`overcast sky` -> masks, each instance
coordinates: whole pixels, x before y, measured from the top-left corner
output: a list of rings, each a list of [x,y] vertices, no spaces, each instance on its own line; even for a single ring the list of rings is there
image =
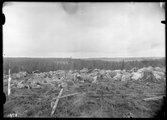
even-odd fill
[[[24,3],[16,2],[12,2],[10,3],[5,3],[3,9],[6,19],[5,25],[3,27],[3,53],[5,57],[70,57],[79,58],[102,57],[165,57],[165,25],[160,22],[165,19],[165,11],[160,7],[160,3],[124,3],[62,3],[52,3],[22,2]]]

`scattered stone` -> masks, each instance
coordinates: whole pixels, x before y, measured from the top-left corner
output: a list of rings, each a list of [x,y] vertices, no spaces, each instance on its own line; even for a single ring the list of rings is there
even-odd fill
[[[146,68],[141,68],[139,69],[136,67],[128,71],[124,69],[125,70],[104,70],[96,69],[92,70],[92,73],[88,73],[90,69],[84,68],[81,70],[69,70],[68,72],[66,71],[61,70],[38,73],[38,71],[33,72],[33,78],[28,80],[24,80],[24,82],[20,83],[16,80],[14,80],[13,79],[12,84],[17,86],[17,88],[26,88],[24,87],[31,88],[29,87],[35,88],[39,88],[40,86],[40,84],[51,84],[54,86],[56,86],[56,84],[63,84],[63,82],[71,81],[72,82],[78,82],[97,83],[99,79],[100,80],[105,80],[109,81],[114,79],[115,80],[124,81],[135,80],[139,80],[148,81],[148,80],[156,82],[155,81],[165,80],[165,66],[164,68],[156,67],[154,68],[150,66]],[[21,72],[12,74],[12,79],[19,78],[23,78],[27,76],[27,72]]]

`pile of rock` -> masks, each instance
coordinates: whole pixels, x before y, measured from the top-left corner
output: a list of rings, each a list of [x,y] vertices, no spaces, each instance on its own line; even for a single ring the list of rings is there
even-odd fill
[[[17,79],[23,78],[27,76],[27,72],[25,71],[21,72],[12,74],[12,78],[19,78]]]
[[[150,66],[151,67],[144,68],[140,68],[140,69],[136,67],[128,71],[129,70],[102,70],[98,69],[90,70],[86,68],[84,68],[81,70],[73,70],[66,71],[60,70],[47,72],[39,73],[34,73],[32,79],[28,81],[29,86],[32,86],[32,88],[35,88],[40,86],[40,84],[52,84],[50,85],[59,84],[66,81],[75,82],[81,82],[98,83],[99,81],[108,80],[113,80],[125,82],[126,81],[140,80],[154,82],[165,80],[166,80],[165,71],[166,71],[165,68],[156,67],[154,68]],[[28,74],[25,72],[21,72],[13,74],[12,78],[22,78],[26,76]],[[21,82],[23,83],[19,83],[18,86],[20,88],[27,86],[28,86],[26,82]]]

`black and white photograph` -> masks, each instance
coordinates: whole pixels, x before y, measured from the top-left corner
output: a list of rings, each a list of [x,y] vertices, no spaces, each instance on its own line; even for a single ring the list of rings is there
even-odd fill
[[[2,8],[2,12],[5,18],[5,22],[2,26],[2,43],[3,65],[3,90],[5,102],[3,105],[3,117],[6,118],[161,118],[166,117],[165,107],[166,93],[166,83],[165,30],[165,2],[30,2],[4,2]]]

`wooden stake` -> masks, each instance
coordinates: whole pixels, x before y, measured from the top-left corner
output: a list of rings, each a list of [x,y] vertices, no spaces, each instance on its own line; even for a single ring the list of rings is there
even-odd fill
[[[10,70],[9,68],[9,72],[8,85],[8,97],[11,93],[11,89],[10,86],[11,88],[10,84],[11,80],[10,74]]]
[[[152,100],[156,100],[164,98],[162,97],[164,96],[159,96],[157,97],[146,98],[143,100],[147,101]]]
[[[53,115],[55,111],[59,101],[59,97],[60,97],[63,91],[63,87],[59,93],[58,98],[57,100],[56,98],[56,102],[55,102],[51,113],[51,117]]]

